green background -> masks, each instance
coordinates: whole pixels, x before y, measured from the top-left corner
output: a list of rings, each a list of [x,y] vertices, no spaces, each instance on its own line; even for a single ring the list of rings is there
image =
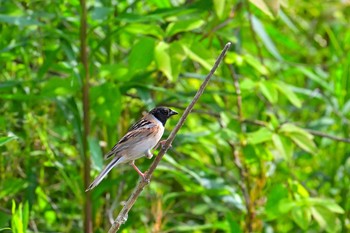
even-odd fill
[[[115,218],[138,181],[138,174],[128,165],[115,168],[102,183],[87,196],[84,185],[84,167],[91,161],[90,175],[94,179],[106,163],[102,157],[144,112],[160,105],[168,106],[182,114],[228,41],[232,42],[231,48],[197,104],[153,175],[150,185],[146,187],[129,214],[127,222],[121,227],[121,232],[350,232],[350,92],[350,1],[330,1],[254,0],[250,1],[214,0],[86,1],[87,19],[82,18],[82,3],[76,0],[26,1],[0,1],[0,231],[9,232],[87,232],[86,224],[91,222],[94,232],[106,232],[110,226],[110,219]],[[89,106],[84,103],[82,90],[87,74],[89,75]],[[82,41],[86,41],[88,70],[84,69],[80,52]],[[83,105],[88,108],[90,132],[84,134]],[[168,120],[164,138],[170,134],[180,116]],[[136,161],[137,166],[144,172],[153,161],[143,158]],[[82,37],[80,33],[82,20],[87,23],[87,35]],[[84,219],[85,205],[91,205],[92,215]],[[86,152],[83,145],[85,138],[88,143]]]

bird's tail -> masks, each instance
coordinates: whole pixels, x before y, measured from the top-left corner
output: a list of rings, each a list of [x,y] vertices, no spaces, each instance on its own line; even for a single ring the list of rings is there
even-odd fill
[[[118,164],[118,163],[121,158],[122,157],[115,157],[103,170],[95,179],[89,186],[85,191],[86,192],[96,187],[104,178],[110,171],[114,166]]]

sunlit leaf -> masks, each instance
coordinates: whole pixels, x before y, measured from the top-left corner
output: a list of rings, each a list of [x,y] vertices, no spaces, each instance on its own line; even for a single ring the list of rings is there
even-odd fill
[[[336,224],[336,218],[334,214],[330,211],[323,207],[317,206],[312,206],[311,209],[312,216],[323,229],[330,233],[335,231],[337,227]]]
[[[267,33],[263,25],[259,19],[257,17],[253,16],[252,18],[252,22],[254,30],[261,39],[265,46],[268,51],[278,60],[283,60],[283,59],[277,49],[270,37]]]
[[[307,207],[301,207],[297,208],[294,208],[291,213],[294,221],[298,224],[298,226],[304,230],[306,230],[308,227],[311,221],[311,210]]]
[[[264,75],[268,75],[269,73],[268,69],[255,58],[249,54],[247,54],[243,57],[245,61],[255,69],[261,74]]]
[[[168,79],[172,81],[174,79],[172,75],[172,71],[171,60],[169,54],[169,45],[163,42],[161,42],[156,46],[155,51],[155,57],[158,67],[168,78]]]
[[[104,122],[109,125],[115,125],[119,118],[121,111],[121,95],[119,89],[115,86],[108,83],[102,84],[104,85],[96,86],[91,88],[90,96],[91,106],[93,113],[101,119]]]
[[[276,88],[296,107],[299,108],[303,105],[302,104],[300,100],[295,93],[291,90],[289,86],[284,83],[277,81],[275,83]]]
[[[248,133],[248,138],[247,136],[248,143],[253,144],[257,144],[265,142],[272,140],[272,135],[273,135],[271,131],[266,128],[260,128],[259,130],[251,133]]]
[[[187,31],[191,31],[200,27],[203,25],[204,25],[205,21],[201,19],[196,20],[190,19],[191,20],[186,20],[174,22],[169,24],[166,30],[166,32],[167,36],[171,36],[177,33]]]
[[[290,138],[301,148],[306,151],[310,153],[316,153],[317,149],[317,148],[313,140],[313,136],[309,133],[303,129],[292,124],[286,123],[288,124],[283,124],[280,129],[280,132],[285,134],[286,136]]]
[[[294,132],[287,135],[301,148],[306,151],[310,153],[316,153],[317,149],[317,148],[313,140],[308,137],[308,134]]]
[[[291,159],[292,157],[293,152],[293,148],[289,141],[285,140],[287,139],[281,135],[275,134],[272,135],[272,140],[274,145],[280,154],[284,159]]]
[[[226,0],[213,0],[213,4],[217,17],[221,19],[223,17],[226,3]]]
[[[260,89],[262,93],[267,99],[268,101],[272,103],[276,103],[278,100],[278,93],[275,87],[272,82],[266,81],[261,81],[259,84]]]
[[[5,23],[11,24],[19,26],[40,25],[41,25],[41,23],[35,19],[29,16],[15,16],[0,14],[0,22]]]
[[[6,136],[4,137],[0,137],[0,146],[1,146],[13,140],[17,139],[17,136]]]
[[[267,15],[271,17],[277,16],[279,8],[280,7],[279,0],[248,0],[252,3],[257,7],[263,12]]]
[[[97,170],[101,171],[103,167],[103,157],[101,148],[99,144],[99,141],[95,138],[89,137],[88,139],[90,152],[91,152],[92,161],[95,168],[96,166]]]
[[[145,35],[151,35],[157,37],[158,39],[162,39],[163,38],[165,33],[159,25],[151,24],[146,24],[136,23],[132,23],[134,24],[130,24],[123,29],[124,30],[131,33],[138,35],[138,34]]]
[[[139,70],[145,70],[148,66],[153,61],[154,55],[155,41],[153,38],[145,37],[141,39],[133,46],[129,56],[129,62],[130,72],[135,72]]]

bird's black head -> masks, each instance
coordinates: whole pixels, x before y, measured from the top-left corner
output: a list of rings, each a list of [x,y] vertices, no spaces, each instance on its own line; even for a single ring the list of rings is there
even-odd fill
[[[164,126],[168,118],[169,118],[174,115],[178,114],[178,113],[166,107],[157,107],[153,109],[149,112],[149,113],[156,117],[161,123],[162,121],[163,126]]]

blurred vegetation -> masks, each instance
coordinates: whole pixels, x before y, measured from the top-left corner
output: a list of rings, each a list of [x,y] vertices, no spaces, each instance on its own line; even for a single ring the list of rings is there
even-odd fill
[[[233,46],[175,140],[171,149],[158,167],[149,186],[145,189],[130,213],[122,232],[350,232],[350,91],[350,1],[286,1],[183,0],[117,1],[96,0],[87,2],[88,16],[87,46],[90,81],[90,132],[88,136],[88,146],[91,159],[91,176],[95,177],[104,165],[103,156],[143,112],[159,105],[169,106],[181,113],[190,101],[226,42],[231,41]],[[85,194],[84,190],[83,125],[82,120],[83,106],[81,89],[85,75],[80,55],[80,2],[76,0],[36,1],[0,1],[0,232],[83,232]],[[91,193],[93,232],[104,232],[110,228],[110,219],[116,216],[137,183],[138,175],[129,165],[113,169],[109,176]],[[152,161],[140,158],[136,163],[144,172]],[[176,118],[172,118],[167,125],[166,136],[176,123]]]

